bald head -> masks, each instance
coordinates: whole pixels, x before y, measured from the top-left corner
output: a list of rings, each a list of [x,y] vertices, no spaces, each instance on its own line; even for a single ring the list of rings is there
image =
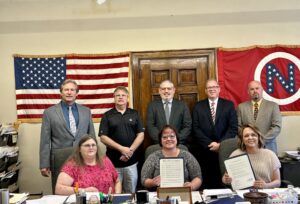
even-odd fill
[[[261,100],[262,96],[263,90],[261,83],[258,81],[254,81],[256,80],[249,82],[248,87],[248,92],[249,96],[251,99],[252,100],[257,102],[257,101]]]

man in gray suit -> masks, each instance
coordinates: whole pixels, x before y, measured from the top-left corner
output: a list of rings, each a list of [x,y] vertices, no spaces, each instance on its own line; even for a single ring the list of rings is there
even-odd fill
[[[58,149],[75,146],[83,135],[90,134],[95,136],[95,132],[90,109],[84,106],[75,103],[75,101],[79,91],[78,86],[76,82],[72,80],[65,80],[62,84],[60,90],[61,102],[49,108],[44,111],[41,130],[40,145],[40,170],[42,175],[46,177],[50,175],[51,170],[53,166],[51,160],[53,152]]]
[[[277,153],[277,147],[276,138],[280,133],[282,124],[282,120],[281,115],[278,104],[274,103],[275,102],[268,101],[262,98],[263,89],[261,83],[258,81],[251,81],[248,85],[248,93],[251,99],[252,100],[244,102],[239,105],[237,110],[238,118],[238,122],[239,130],[244,125],[248,124],[252,124],[256,126],[260,131],[263,135],[264,145],[265,143],[265,148],[269,149],[276,153]]]
[[[155,145],[159,143],[158,139],[158,135],[162,128],[163,127],[168,124],[174,127],[178,133],[179,137],[179,143],[185,145],[187,138],[191,132],[192,121],[190,113],[188,108],[186,104],[182,101],[174,99],[175,89],[174,85],[170,80],[166,80],[161,83],[159,89],[159,93],[161,97],[161,100],[156,100],[150,103],[148,107],[147,116],[147,127],[148,133]],[[169,113],[167,117],[165,111],[166,105],[166,101],[168,108]]]

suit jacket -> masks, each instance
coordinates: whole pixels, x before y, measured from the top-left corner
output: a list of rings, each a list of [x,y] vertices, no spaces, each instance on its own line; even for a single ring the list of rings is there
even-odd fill
[[[191,131],[192,121],[191,116],[189,110],[187,106],[183,101],[178,101],[180,100],[173,99],[172,103],[171,112],[169,120],[169,124],[175,128],[178,133],[179,139],[181,141],[177,141],[181,144],[185,144],[187,137],[190,135]],[[158,138],[159,133],[163,127],[167,124],[165,114],[164,107],[164,103],[163,105],[162,100],[155,100],[150,103],[148,107],[147,116],[147,128],[146,126],[149,136],[151,137],[155,144],[159,143]]]
[[[237,117],[234,105],[231,101],[220,98],[218,100],[215,118],[215,125],[213,122],[212,118],[208,99],[202,100],[197,103],[194,108],[192,113],[193,121],[193,140],[197,146],[200,146],[202,150],[209,150],[208,145],[212,142],[220,142],[225,139],[236,137],[238,130],[237,121]]]
[[[254,120],[253,113],[253,106],[251,101],[247,101],[240,104],[239,105],[237,110],[238,118],[238,123],[239,129],[244,125],[251,124],[255,125],[263,135],[263,137],[265,144],[266,148],[267,148],[277,153],[277,149],[276,138],[280,133],[282,124],[281,112],[280,114],[279,106],[276,103],[262,99],[259,109],[256,121]]]
[[[90,134],[95,136],[95,132],[90,109],[82,105],[76,104],[78,109],[79,119],[77,130],[75,137],[72,134],[70,130],[64,117],[62,108],[60,103],[49,108],[44,111],[41,130],[40,145],[40,168],[46,168],[51,167],[50,159],[51,152],[61,148],[70,147],[77,145],[81,137],[86,134]]]

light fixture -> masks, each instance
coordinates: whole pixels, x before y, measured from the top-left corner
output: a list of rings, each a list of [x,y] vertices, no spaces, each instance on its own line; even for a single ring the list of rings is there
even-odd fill
[[[106,2],[106,0],[96,0],[97,4],[101,5],[102,4]]]

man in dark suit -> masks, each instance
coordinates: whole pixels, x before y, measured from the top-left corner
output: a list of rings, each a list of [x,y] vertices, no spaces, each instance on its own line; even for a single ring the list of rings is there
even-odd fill
[[[155,144],[159,143],[158,139],[158,135],[162,128],[163,127],[168,124],[174,127],[178,133],[179,137],[179,144],[185,144],[188,136],[190,135],[192,122],[189,110],[186,104],[182,101],[174,99],[175,89],[174,84],[170,80],[166,80],[161,83],[159,89],[159,93],[161,97],[161,100],[156,100],[150,103],[148,107],[147,116],[147,130],[149,135]],[[166,115],[165,109],[167,105],[169,114]]]
[[[210,189],[215,188],[222,188],[222,184],[218,156],[219,145],[222,140],[235,137],[237,134],[238,129],[237,124],[237,117],[234,105],[231,101],[219,98],[220,88],[218,83],[215,79],[211,79],[206,82],[205,92],[209,98],[199,101],[194,107],[192,115],[193,121],[193,143],[191,151],[197,159],[202,169],[203,181],[202,189],[206,188]]]
[[[76,82],[68,79],[63,82],[60,89],[61,102],[49,108],[44,111],[41,130],[40,145],[40,170],[42,175],[46,177],[50,175],[52,164],[51,156],[56,149],[75,146],[83,135],[88,134],[95,136],[95,132],[90,109],[84,106],[75,103],[75,101],[79,91],[78,86]]]

